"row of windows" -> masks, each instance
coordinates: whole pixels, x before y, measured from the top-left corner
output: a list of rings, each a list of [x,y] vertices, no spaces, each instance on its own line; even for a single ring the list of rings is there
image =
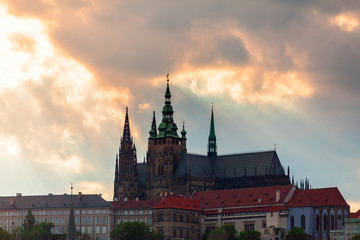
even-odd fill
[[[126,215],[142,215],[146,214],[144,215],[148,214],[150,215],[152,214],[152,210],[141,210],[137,211],[128,211],[120,212],[122,211],[117,212],[117,215],[123,215],[121,214]]]
[[[152,218],[148,218],[144,217],[145,218],[139,217],[141,218],[134,217],[136,218],[129,218],[131,219],[125,218],[121,219],[119,217],[117,220],[117,224],[120,224],[120,222],[131,222],[138,221],[143,222],[150,225],[152,224]]]
[[[35,215],[68,215],[70,211],[66,210],[53,210],[49,211],[41,210],[39,211],[33,211],[32,214]],[[0,212],[0,216],[26,216],[28,212],[28,211],[14,211],[10,212]],[[92,214],[95,212],[96,214],[100,214],[102,212],[103,214],[107,214],[110,213],[110,210],[106,209],[104,210],[94,210],[96,211],[90,210],[81,210],[81,214]],[[75,210],[75,214],[80,214],[80,210]]]
[[[166,140],[164,139],[158,139],[160,140],[155,140],[154,145],[157,145],[166,144]],[[172,139],[172,144],[175,145],[181,145],[181,141],[180,141],[176,139]]]
[[[81,217],[81,224],[91,224],[95,221],[96,224],[107,224],[107,217]],[[80,224],[80,217],[76,217],[76,224]]]
[[[184,237],[184,229],[182,228],[176,229],[178,228],[173,228],[173,237],[178,237],[176,236],[183,237]],[[190,230],[186,229],[188,230],[185,230],[185,236],[186,238],[190,238]]]

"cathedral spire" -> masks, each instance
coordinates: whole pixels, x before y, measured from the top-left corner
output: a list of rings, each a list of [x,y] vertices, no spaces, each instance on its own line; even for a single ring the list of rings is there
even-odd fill
[[[151,130],[149,132],[150,138],[158,136],[157,135],[157,128],[156,124],[155,111],[153,111],[153,117],[152,121]]]
[[[131,141],[131,138],[130,127],[128,113],[128,107],[126,107],[126,112],[124,125],[123,132],[123,140],[126,141]]]
[[[211,114],[210,131],[208,139],[208,155],[211,159],[213,161],[217,155],[216,137],[215,132],[214,116],[213,111],[213,105],[212,107]]]
[[[177,133],[177,126],[174,122],[173,118],[173,114],[174,112],[171,103],[171,96],[169,84],[169,74],[167,74],[167,83],[165,95],[164,94],[165,100],[165,104],[162,111],[162,121],[160,124],[158,128],[159,132],[157,136],[157,138],[168,137],[174,137],[179,138],[178,134]]]

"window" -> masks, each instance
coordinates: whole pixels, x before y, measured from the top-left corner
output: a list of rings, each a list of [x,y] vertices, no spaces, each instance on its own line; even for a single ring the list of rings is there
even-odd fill
[[[82,217],[81,223],[84,224],[86,223],[86,221],[85,217]]]
[[[294,227],[294,216],[291,216],[290,221],[290,229],[293,229]]]
[[[102,233],[104,233],[105,235],[106,231],[106,228],[105,225],[102,229]]]
[[[190,236],[190,231],[188,230],[186,230],[186,238],[189,238]]]
[[[176,222],[177,220],[177,214],[173,214],[173,221]]]
[[[315,218],[316,224],[316,231],[319,231],[320,227],[320,217],[317,213],[316,216],[316,220]]]
[[[105,217],[103,217],[102,222],[104,224],[108,223],[107,222],[107,218]]]
[[[183,216],[184,215],[180,215],[180,222],[183,222],[184,221]]]
[[[100,227],[98,225],[96,228],[96,233],[99,234],[100,232]]]
[[[164,216],[161,212],[161,214],[158,214],[158,221],[160,222],[164,221]]]
[[[301,215],[301,227],[304,231],[305,229],[306,225],[305,227],[306,223],[305,220],[305,216],[303,215]]]
[[[181,227],[179,230],[179,236],[182,237],[183,237],[183,229]]]
[[[176,228],[173,228],[173,237],[176,237],[177,232]]]
[[[164,232],[163,228],[159,228],[158,231],[159,234],[162,235],[164,234]]]
[[[190,221],[189,216],[190,215],[186,215],[186,222],[188,223]]]
[[[80,223],[80,218],[78,217],[76,217],[76,224],[79,225]]]
[[[91,224],[92,220],[91,222],[91,217],[88,217],[87,222],[87,224]]]
[[[327,231],[328,227],[328,218],[327,214],[324,214],[323,217],[323,230],[326,231]]]
[[[96,223],[99,224],[100,224],[100,217],[97,217],[96,219]]]
[[[244,223],[244,227],[245,231],[253,231],[254,229],[254,223]]]
[[[331,230],[334,230],[335,228],[335,216],[333,215],[331,215],[330,222],[331,222],[330,225]]]

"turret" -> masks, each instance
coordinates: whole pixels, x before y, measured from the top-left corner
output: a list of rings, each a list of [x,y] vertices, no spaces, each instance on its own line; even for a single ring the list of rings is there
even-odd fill
[[[149,132],[150,138],[153,138],[157,136],[157,129],[156,124],[155,111],[153,111],[153,117],[150,131]]]

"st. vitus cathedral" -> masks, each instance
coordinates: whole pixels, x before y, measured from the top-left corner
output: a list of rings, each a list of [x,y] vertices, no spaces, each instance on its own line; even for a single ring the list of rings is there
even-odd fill
[[[225,155],[217,155],[217,149],[213,108],[211,109],[210,128],[208,143],[207,155],[200,155],[187,153],[186,138],[186,132],[183,124],[179,137],[178,127],[173,118],[173,109],[171,103],[171,96],[168,78],[165,94],[165,103],[162,110],[162,122],[157,126],[154,112],[149,134],[146,160],[142,163],[137,163],[136,149],[130,130],[128,107],[126,111],[124,126],[118,154],[116,156],[114,188],[114,200],[155,199],[160,196],[173,193],[188,196],[198,191],[203,191],[219,189],[230,189],[252,187],[258,187],[290,184],[289,169],[286,175],[275,150],[267,151]]]

